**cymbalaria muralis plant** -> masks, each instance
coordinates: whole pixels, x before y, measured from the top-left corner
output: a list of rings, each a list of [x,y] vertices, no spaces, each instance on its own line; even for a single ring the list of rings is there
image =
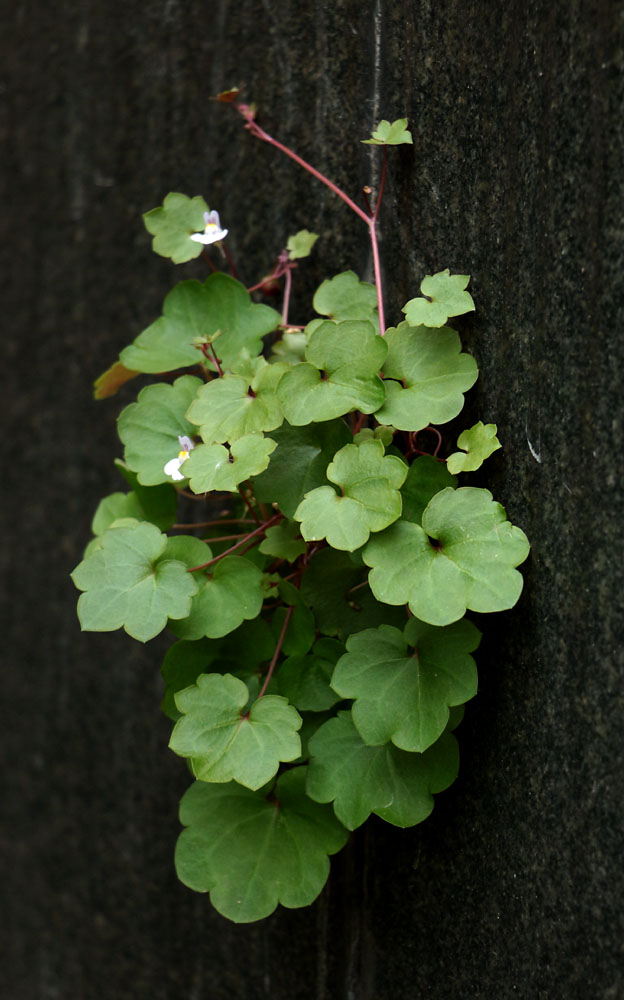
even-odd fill
[[[487,490],[457,483],[457,475],[475,470],[499,446],[495,425],[478,423],[460,434],[457,451],[445,459],[439,454],[443,437],[435,427],[458,416],[478,369],[448,321],[474,309],[467,277],[444,270],[424,278],[396,326],[386,327],[377,237],[388,146],[413,142],[405,120],[380,123],[368,142],[379,147],[383,162],[374,208],[365,193],[364,208],[257,124],[254,111],[233,90],[219,96],[241,115],[250,134],[285,153],[342,199],[368,227],[376,282],[372,286],[349,270],[321,282],[304,325],[289,322],[291,282],[298,260],[309,255],[317,235],[304,230],[289,238],[270,275],[248,290],[237,279],[218,213],[201,199],[173,192],[143,218],[156,252],[178,264],[205,253],[213,269],[205,281],[183,280],[165,298],[162,315],[135,339],[96,384],[96,397],[109,395],[138,372],[158,375],[120,415],[117,428],[126,453],[118,466],[130,489],[103,498],[93,520],[94,537],[74,574],[82,629],[101,631],[120,629],[144,643],[168,627],[176,638],[164,658],[164,711],[173,723],[170,748],[187,761],[195,780],[182,799],[176,865],[180,880],[196,891],[209,892],[217,911],[234,921],[249,922],[269,915],[279,903],[290,908],[311,904],[327,880],[330,859],[371,813],[401,828],[422,822],[433,808],[433,794],[450,786],[458,772],[458,745],[453,732],[478,685],[473,654],[481,635],[465,613],[510,609],[519,597],[529,542]],[[283,281],[282,311],[254,299]],[[227,263],[227,271],[216,269],[213,258]]]

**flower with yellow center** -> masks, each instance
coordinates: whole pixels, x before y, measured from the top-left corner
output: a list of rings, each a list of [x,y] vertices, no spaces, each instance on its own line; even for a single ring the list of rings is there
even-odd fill
[[[181,481],[185,479],[184,475],[180,473],[180,467],[189,457],[190,451],[194,449],[194,444],[188,436],[179,436],[178,439],[181,449],[176,457],[167,462],[164,468],[164,473],[176,481]]]
[[[215,210],[204,213],[205,230],[202,232],[193,233],[190,237],[191,240],[205,245],[221,241],[226,237],[228,230],[221,228],[219,213]]]

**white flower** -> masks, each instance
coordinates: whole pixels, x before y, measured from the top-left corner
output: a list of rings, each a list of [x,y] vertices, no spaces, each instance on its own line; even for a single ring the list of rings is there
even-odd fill
[[[205,228],[203,232],[196,232],[189,237],[193,241],[204,244],[211,244],[223,240],[226,236],[229,230],[221,228],[219,213],[215,210],[204,213]]]
[[[188,436],[179,436],[178,439],[181,449],[177,457],[170,460],[164,467],[164,471],[166,475],[171,476],[173,480],[180,481],[184,480],[185,476],[179,472],[181,466],[189,457],[190,451],[194,449],[194,444]]]

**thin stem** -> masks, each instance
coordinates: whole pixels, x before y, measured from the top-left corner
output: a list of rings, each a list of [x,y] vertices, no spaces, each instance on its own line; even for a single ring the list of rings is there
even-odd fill
[[[240,548],[255,537],[266,531],[267,528],[281,519],[282,514],[276,514],[270,519],[239,540],[236,544],[232,546],[224,552],[203,564],[189,568],[187,572],[194,572],[205,569]]]
[[[276,664],[281,651],[290,619],[294,610],[294,606],[290,605],[287,610],[273,656],[262,687],[258,696],[258,701],[264,694],[269,684]]]
[[[239,485],[238,490],[239,493],[248,510],[256,524],[260,524],[260,519],[257,514],[249,500],[245,494],[242,485]]]
[[[368,222],[373,257],[373,261],[379,318],[380,333],[381,337],[385,335],[385,322],[383,302],[383,293],[381,277],[381,270],[376,229],[376,217],[372,217]]]
[[[285,273],[285,280],[283,304],[282,315],[282,322],[286,327],[288,320],[289,305],[292,281],[292,273],[290,268],[288,268]]]
[[[231,535],[226,535],[214,537],[209,537],[202,540],[206,542],[206,544],[210,544],[219,542],[228,541],[235,539],[243,539],[247,537],[240,534],[229,534]]]
[[[363,413],[361,413],[354,426],[352,432],[354,437],[361,429],[364,423],[367,415]]]
[[[266,132],[251,118],[246,115],[239,106],[239,111],[247,121],[246,126],[253,135],[277,148],[328,187],[350,207],[361,219],[367,223],[369,218],[363,210],[341,189],[337,185],[288,147],[276,140]]]
[[[230,252],[225,242],[221,243],[223,251],[228,263],[232,277],[236,279],[238,278],[238,276],[236,268]]]
[[[210,268],[213,273],[217,271],[218,269],[214,263],[209,253],[205,247],[203,248],[202,253],[206,258],[208,262]]]
[[[193,530],[191,529],[218,526],[225,524],[252,524],[255,522],[250,519],[238,518],[230,518],[228,519],[220,519],[208,521],[192,523],[177,523],[172,525],[172,528],[181,530],[186,529]]]

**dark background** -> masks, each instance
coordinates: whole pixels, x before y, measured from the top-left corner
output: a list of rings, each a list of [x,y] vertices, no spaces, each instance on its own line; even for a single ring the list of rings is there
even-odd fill
[[[2,462],[3,664],[3,907],[0,973],[1,1000],[401,1000],[616,999],[624,996],[619,899],[621,838],[622,510],[621,470],[622,76],[623,4],[614,0],[375,0],[55,0],[2,0],[0,28],[3,152],[1,402],[7,418]],[[123,486],[115,472],[115,415],[135,394],[136,382],[111,401],[93,403],[91,382],[159,312],[163,296],[177,279],[205,272],[197,263],[177,268],[152,254],[139,216],[173,190],[203,195],[230,229],[230,244],[247,284],[264,274],[288,235],[305,226],[322,234],[312,259],[299,270],[291,319],[302,323],[311,291],[324,276],[349,267],[370,276],[366,229],[330,192],[244,132],[232,113],[207,98],[225,87],[245,82],[266,129],[291,144],[353,194],[377,179],[375,151],[358,143],[381,118],[409,117],[415,145],[393,151],[382,243],[388,321],[395,322],[424,275],[442,269],[471,274],[477,314],[459,325],[482,371],[462,422],[496,421],[504,448],[488,461],[482,479],[532,540],[524,595],[513,612],[481,618],[480,691],[460,728],[461,774],[423,826],[404,832],[372,820],[333,862],[329,886],[310,910],[281,911],[256,926],[233,926],[177,881],[173,870],[177,801],[189,781],[183,764],[167,750],[169,723],[159,713],[161,639],[144,648],[123,634],[80,634],[69,572],[79,560],[98,498]]]

